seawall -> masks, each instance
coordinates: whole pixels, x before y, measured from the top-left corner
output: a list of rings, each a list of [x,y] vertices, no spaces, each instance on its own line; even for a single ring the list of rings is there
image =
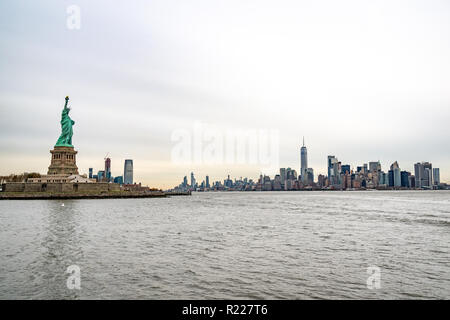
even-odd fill
[[[190,193],[179,193],[151,192],[128,192],[124,191],[124,192],[91,193],[84,193],[80,192],[72,193],[57,193],[37,192],[33,193],[23,192],[0,192],[0,200],[37,200],[72,199],[116,199],[139,198],[159,198],[164,197],[190,195]]]

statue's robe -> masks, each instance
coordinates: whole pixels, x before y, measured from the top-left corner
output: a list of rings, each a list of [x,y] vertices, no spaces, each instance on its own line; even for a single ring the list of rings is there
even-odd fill
[[[67,145],[72,146],[72,139],[73,131],[72,126],[76,123],[68,116],[70,109],[66,108],[64,108],[62,112],[61,119],[61,127],[62,131],[60,136],[56,144],[56,146],[61,145]]]

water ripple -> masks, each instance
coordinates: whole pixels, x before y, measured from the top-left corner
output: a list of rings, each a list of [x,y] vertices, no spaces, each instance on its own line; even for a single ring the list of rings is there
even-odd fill
[[[450,192],[401,192],[291,192],[199,193],[191,196],[155,199],[69,200],[62,207],[60,201],[0,201],[0,298],[25,299],[209,299],[450,299]],[[81,268],[81,291],[66,289],[66,268],[73,263]],[[381,268],[381,288],[376,291],[366,288],[367,270],[371,265]]]

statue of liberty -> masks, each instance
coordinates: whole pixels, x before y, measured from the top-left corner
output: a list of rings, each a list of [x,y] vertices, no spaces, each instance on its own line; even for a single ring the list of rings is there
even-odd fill
[[[60,136],[56,143],[55,147],[60,146],[73,147],[72,143],[72,139],[73,131],[72,127],[75,123],[69,116],[70,109],[68,106],[67,107],[69,98],[70,97],[66,96],[65,101],[65,105],[61,115],[61,129],[62,131]]]

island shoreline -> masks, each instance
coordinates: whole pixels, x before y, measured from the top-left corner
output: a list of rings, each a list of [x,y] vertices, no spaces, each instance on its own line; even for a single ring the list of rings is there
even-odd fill
[[[192,194],[189,192],[179,192],[175,193],[165,192],[139,193],[131,193],[127,192],[121,193],[112,193],[90,194],[66,193],[53,193],[41,194],[43,193],[36,194],[19,192],[15,193],[3,192],[5,193],[0,192],[0,200],[54,200],[77,199],[120,199],[143,198],[164,198],[174,196],[188,196]]]

